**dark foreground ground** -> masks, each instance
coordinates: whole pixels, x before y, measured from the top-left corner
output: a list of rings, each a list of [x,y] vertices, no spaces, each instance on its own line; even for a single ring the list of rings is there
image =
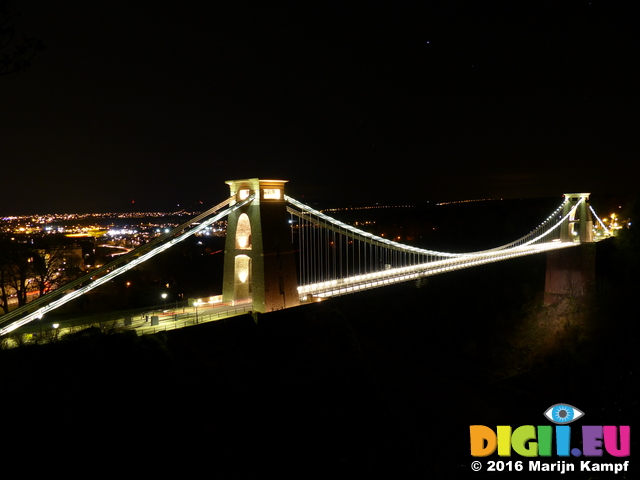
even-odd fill
[[[2,457],[6,467],[28,472],[135,475],[179,474],[181,478],[305,478],[342,476],[392,478],[485,478],[487,472],[470,472],[468,425],[549,425],[542,413],[552,404],[565,402],[580,408],[591,425],[632,425],[632,458],[637,445],[634,435],[639,396],[637,340],[637,279],[632,249],[622,253],[612,242],[598,245],[598,285],[591,302],[583,304],[570,299],[555,307],[541,307],[545,258],[530,257],[431,278],[421,289],[410,283],[256,317],[247,316],[151,336],[86,334],[85,339],[0,352],[2,413]],[[613,478],[611,474],[575,474],[571,478]],[[633,460],[631,474],[614,478],[638,478]],[[524,478],[514,472],[499,474],[501,478]],[[553,474],[539,474],[544,478],[558,478]]]

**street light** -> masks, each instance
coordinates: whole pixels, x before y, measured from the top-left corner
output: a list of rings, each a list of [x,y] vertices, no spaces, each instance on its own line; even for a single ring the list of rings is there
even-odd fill
[[[199,303],[197,300],[193,302],[193,306],[195,307],[195,322],[197,325],[198,321],[198,309]]]
[[[162,293],[161,296],[162,297],[164,302],[165,302],[164,307],[165,307],[164,310],[166,310],[166,299],[168,294],[166,293]]]

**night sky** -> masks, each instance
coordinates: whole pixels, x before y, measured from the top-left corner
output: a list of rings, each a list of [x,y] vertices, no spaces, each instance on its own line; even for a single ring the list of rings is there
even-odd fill
[[[610,194],[637,192],[640,70],[640,31],[629,1],[456,1],[386,2],[382,1],[200,2],[62,1],[10,0],[16,30],[43,41],[46,48],[34,57],[28,70],[0,76],[0,214],[107,211],[132,209],[147,210],[191,205],[199,200],[210,206],[229,194],[225,180],[252,177],[289,179],[288,194],[326,206],[372,202],[398,203],[479,198],[546,197],[574,191]]]

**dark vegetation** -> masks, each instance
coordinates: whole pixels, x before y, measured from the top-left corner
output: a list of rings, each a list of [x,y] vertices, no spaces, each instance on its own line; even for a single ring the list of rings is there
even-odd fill
[[[635,425],[638,396],[637,320],[640,255],[637,228],[597,245],[597,288],[587,303],[570,298],[555,306],[542,307],[545,256],[532,256],[430,278],[427,285],[404,284],[265,315],[243,317],[145,337],[129,334],[105,335],[93,330],[69,341],[0,351],[0,371],[4,404],[5,456],[40,461],[32,467],[53,465],[67,469],[138,469],[145,474],[176,471],[185,479],[198,472],[216,478],[304,478],[335,475],[449,479],[469,476],[468,425],[547,425],[541,413],[553,403],[566,402],[581,408],[592,425]],[[577,478],[610,478],[605,475],[573,474]],[[632,452],[638,447],[632,435]]]
[[[31,37],[20,31],[16,27],[16,23],[19,23],[19,16],[10,10],[8,0],[0,0],[0,75],[7,75],[13,73],[22,72],[29,68],[33,57],[44,48],[42,41]]]
[[[82,274],[82,256],[78,253],[81,247],[75,244],[72,240],[61,235],[32,238],[25,236],[0,234],[0,307],[3,314],[10,310],[10,301],[14,296],[18,306],[24,306],[28,301],[29,295],[41,296],[73,280]]]

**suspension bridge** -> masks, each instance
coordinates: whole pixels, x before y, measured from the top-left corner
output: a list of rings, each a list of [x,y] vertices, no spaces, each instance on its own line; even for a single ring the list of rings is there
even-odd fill
[[[230,196],[222,202],[169,232],[74,281],[0,317],[0,337],[81,296],[168,249],[220,220],[227,218],[227,224],[222,295],[224,303],[250,300],[253,312],[266,312],[292,307],[315,299],[341,295],[518,257],[567,249],[594,242],[609,235],[607,228],[588,204],[589,193],[565,194],[563,201],[548,217],[526,235],[509,243],[486,250],[461,253],[435,251],[401,243],[378,236],[335,219],[288,196],[284,191],[286,180],[265,180],[254,178],[226,182],[230,188]]]

